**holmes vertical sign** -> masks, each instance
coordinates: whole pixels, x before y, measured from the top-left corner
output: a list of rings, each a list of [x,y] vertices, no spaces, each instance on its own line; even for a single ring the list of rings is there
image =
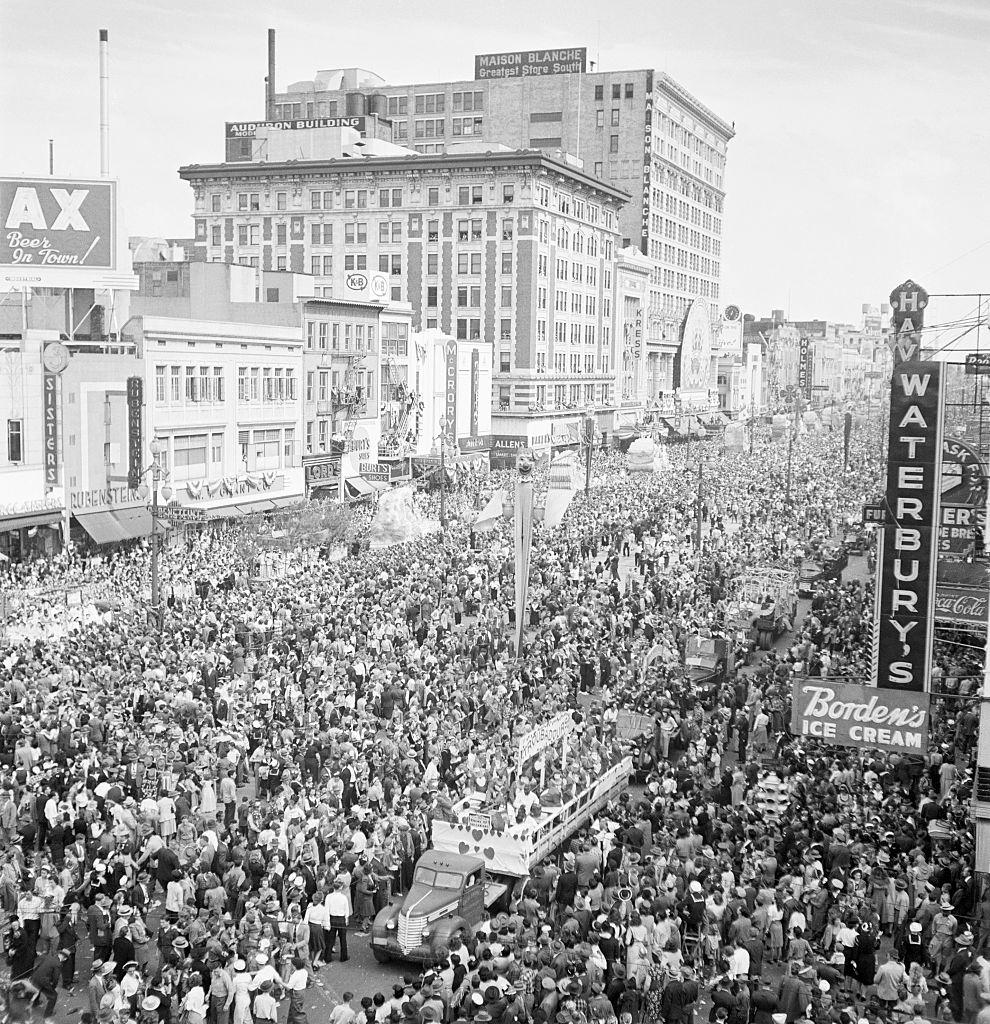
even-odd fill
[[[925,693],[929,690],[938,544],[941,441],[943,401],[942,365],[936,362],[909,360],[897,363],[892,374],[886,496],[889,524],[884,527],[880,540],[873,652],[873,676],[877,687]]]

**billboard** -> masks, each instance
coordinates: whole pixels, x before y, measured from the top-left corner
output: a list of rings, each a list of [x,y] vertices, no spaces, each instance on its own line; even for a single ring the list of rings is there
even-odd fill
[[[892,374],[885,501],[891,518],[880,535],[873,646],[873,678],[877,687],[918,692],[929,690],[938,541],[943,381],[941,364],[929,361],[905,361],[896,365]]]
[[[117,194],[115,181],[47,178],[30,179],[1,177],[0,186],[0,282],[42,287],[95,287],[94,280],[117,269]]]
[[[988,609],[988,593],[986,588],[974,588],[939,582],[936,593],[935,617],[956,626],[960,624],[976,625],[984,629],[987,625]]]
[[[475,56],[475,80],[534,77],[563,74],[585,73],[587,64],[587,49],[583,47],[483,54]]]
[[[903,753],[922,754],[927,750],[929,727],[929,699],[927,694],[899,693],[856,684],[835,682],[819,678],[795,679],[792,690],[791,732],[795,736],[805,736],[835,745]]]

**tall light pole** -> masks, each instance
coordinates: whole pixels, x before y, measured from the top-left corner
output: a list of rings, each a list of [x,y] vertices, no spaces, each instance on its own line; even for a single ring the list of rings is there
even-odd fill
[[[592,455],[595,432],[595,418],[593,410],[589,410],[586,414],[585,421],[586,462],[585,471],[585,493],[589,494],[592,474]]]
[[[788,433],[788,451],[786,477],[786,501],[790,504],[791,494],[792,457],[794,435],[796,431],[793,425]]]
[[[697,494],[696,517],[696,547],[700,557],[702,541],[702,489],[704,464],[703,460],[699,456],[698,469],[698,481]]]
[[[162,485],[162,481],[168,479],[168,472],[162,464],[162,456],[166,449],[165,442],[158,438],[153,438],[149,446],[153,459],[151,466],[143,471],[142,476],[150,474],[152,479],[151,498],[152,525],[151,548],[151,605],[156,625],[160,628],[161,622],[159,603],[160,599],[159,558],[159,531],[158,526],[159,490],[166,504],[171,500],[172,491],[167,482]],[[147,484],[142,484],[138,491],[142,497],[147,497]]]

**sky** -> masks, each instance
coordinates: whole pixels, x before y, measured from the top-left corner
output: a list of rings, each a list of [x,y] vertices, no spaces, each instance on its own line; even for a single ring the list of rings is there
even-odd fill
[[[200,0],[18,3],[0,0],[0,174],[46,174],[49,138],[54,138],[56,175],[98,175],[98,29],[110,30],[111,173],[119,178],[127,228],[132,235],[191,236],[192,190],[176,177],[179,165],[223,160],[223,121],[263,117],[268,27],[277,29],[277,85],[312,78],[318,69],[363,66],[392,84],[471,78],[474,53],[586,45],[601,71],[651,67],[665,71],[736,128],[726,167],[722,299],[758,316],[780,307],[795,319],[817,318],[858,323],[862,303],[883,303],[893,287],[910,275],[933,293],[990,291],[990,126],[984,113],[990,93],[990,3],[980,0],[618,0],[608,3],[507,0],[487,3],[366,1],[360,5]],[[966,311],[966,301],[946,302],[941,308]]]

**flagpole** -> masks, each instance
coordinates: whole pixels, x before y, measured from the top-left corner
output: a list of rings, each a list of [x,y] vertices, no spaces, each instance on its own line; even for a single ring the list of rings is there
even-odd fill
[[[515,643],[516,657],[522,657],[523,648],[525,610],[528,587],[532,533],[533,480],[534,457],[532,451],[527,448],[520,451],[517,460],[518,473],[514,515],[515,585],[516,631]]]

